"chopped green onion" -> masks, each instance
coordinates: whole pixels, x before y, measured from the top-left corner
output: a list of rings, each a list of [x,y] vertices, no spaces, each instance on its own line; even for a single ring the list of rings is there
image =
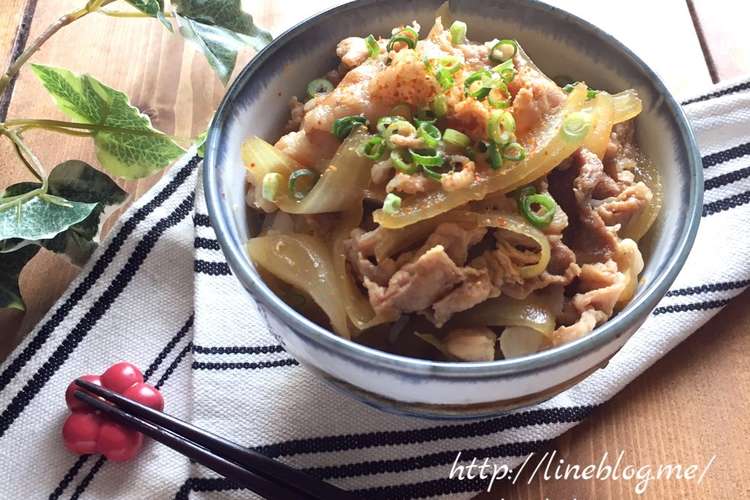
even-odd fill
[[[487,96],[491,88],[487,86],[484,83],[490,80],[492,76],[489,71],[483,69],[475,72],[468,76],[464,82],[465,93],[470,96],[480,100]]]
[[[441,166],[445,158],[442,153],[433,149],[427,150],[415,150],[410,148],[409,152],[415,163],[421,166]]]
[[[403,34],[399,34],[392,37],[389,41],[386,48],[388,52],[394,50],[394,45],[400,42],[405,43],[409,49],[414,49],[416,45],[416,40]]]
[[[577,84],[578,83],[569,83],[562,87],[562,91],[569,94],[570,93],[572,92]]]
[[[502,151],[502,155],[504,159],[512,161],[519,161],[523,160],[526,156],[526,151],[524,147],[517,142],[511,142],[503,147]]]
[[[264,175],[262,181],[262,198],[273,203],[277,196],[279,188],[283,180],[282,174],[275,172],[269,172]]]
[[[450,72],[444,69],[439,69],[435,75],[436,79],[441,87],[445,90],[450,89],[454,84],[454,78],[452,77]]]
[[[525,197],[537,193],[536,188],[532,185],[527,185],[515,191],[515,195],[519,201]],[[520,203],[519,205],[519,211],[520,209]]]
[[[385,152],[386,148],[385,142],[383,138],[379,136],[373,136],[361,145],[358,150],[359,154],[371,160],[376,161],[380,159]]]
[[[400,116],[408,120],[412,120],[412,112],[411,108],[408,104],[404,103],[400,103],[395,106],[391,109],[390,114],[394,116]]]
[[[495,170],[499,169],[503,164],[502,157],[499,150],[499,146],[493,142],[490,142],[487,147],[488,158],[490,163],[490,167]]]
[[[383,212],[390,215],[397,213],[400,209],[402,201],[400,197],[390,192],[385,198],[383,204]]]
[[[500,145],[507,144],[511,139],[516,127],[515,120],[512,114],[508,111],[496,109],[491,111],[487,126],[487,134],[492,141]]]
[[[418,33],[415,29],[410,26],[405,26],[397,33],[400,34],[407,33],[406,37],[407,36],[411,36],[409,37],[416,41],[419,37]]]
[[[397,146],[392,143],[391,136],[395,134],[405,137],[412,137],[416,136],[416,128],[410,123],[403,119],[399,119],[388,125],[383,133],[383,137],[389,147],[395,148]]]
[[[318,178],[318,174],[308,169],[305,168],[296,170],[290,175],[288,183],[288,189],[292,197],[297,200],[303,199],[307,193],[311,190]],[[307,190],[298,190],[297,185],[298,179],[303,177],[306,177],[310,179],[310,184]]]
[[[554,217],[557,207],[555,200],[547,193],[541,194],[533,194],[525,196],[520,199],[521,209],[522,214],[536,227],[544,228],[550,224]],[[535,205],[539,206],[542,210],[541,214],[533,208]]]
[[[504,109],[510,106],[510,96],[509,92],[505,83],[500,82],[500,85],[491,89],[490,90],[487,96],[488,102],[492,107],[500,109]]]
[[[428,148],[436,148],[438,145],[441,138],[441,134],[439,129],[433,124],[429,122],[420,122],[417,130],[417,134],[423,141]]]
[[[418,124],[422,122],[426,122],[433,123],[435,122],[437,118],[432,110],[427,108],[423,108],[416,111],[414,117],[414,121]]]
[[[384,116],[379,119],[376,125],[376,128],[379,133],[384,133],[387,127],[391,124],[402,119],[402,117],[398,116]]]
[[[412,174],[417,172],[418,168],[413,161],[408,161],[404,159],[403,154],[403,150],[395,149],[390,152],[390,158],[394,168],[405,174]]]
[[[308,83],[307,88],[307,93],[310,98],[316,97],[319,93],[326,93],[332,91],[334,87],[332,83],[326,79],[319,78],[321,79],[315,79]]]
[[[464,22],[458,20],[453,22],[449,29],[450,31],[452,44],[456,45],[465,43],[466,38],[467,28],[467,24]]]
[[[443,139],[446,143],[454,145],[461,147],[468,147],[471,143],[471,139],[466,135],[461,132],[451,128],[446,128],[443,134]]]
[[[440,182],[444,174],[439,172],[437,172],[431,168],[432,167],[426,165],[422,165],[422,169],[425,175],[429,178],[438,182]]]
[[[564,138],[572,141],[576,141],[582,138],[587,134],[591,124],[591,117],[587,114],[580,111],[576,111],[565,117],[562,124],[561,133]]]
[[[380,47],[377,41],[371,33],[365,40],[368,49],[369,57],[373,58],[378,56],[380,52]]]
[[[461,62],[459,58],[452,55],[442,57],[442,58],[438,60],[438,64],[441,69],[444,69],[451,74],[457,72],[462,67]]]
[[[513,58],[516,54],[519,46],[515,40],[505,39],[497,42],[490,51],[489,57],[492,62],[504,62]]]
[[[445,116],[448,112],[446,99],[443,94],[438,94],[434,99],[431,105],[431,109],[434,114],[437,118],[441,118]]]
[[[588,89],[587,92],[587,100],[590,100],[596,97],[596,96],[599,92],[598,90],[592,89]]]
[[[335,120],[332,128],[332,132],[338,139],[343,139],[350,134],[355,125],[367,125],[367,117],[360,115],[351,115]]]
[[[514,79],[516,72],[512,58],[506,61],[494,67],[493,70],[500,75],[503,81],[507,85]]]
[[[516,198],[518,211],[523,213],[523,200],[528,196],[538,193],[533,185],[527,185],[527,186],[520,188],[513,193],[513,196]]]

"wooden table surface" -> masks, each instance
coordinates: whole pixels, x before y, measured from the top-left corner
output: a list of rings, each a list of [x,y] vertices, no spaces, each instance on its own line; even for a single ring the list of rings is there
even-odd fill
[[[612,455],[624,450],[629,462],[637,464],[706,463],[713,454],[717,458],[702,483],[679,481],[660,481],[650,484],[644,498],[734,499],[749,498],[750,375],[746,354],[750,349],[750,292],[745,292],[700,330],[644,374],[582,424],[557,440],[553,448],[569,463],[584,464],[597,463],[605,451]],[[112,18],[94,14],[57,34],[32,60],[92,74],[104,82],[128,93],[137,106],[149,114],[160,129],[180,137],[192,137],[203,131],[224,90],[201,56],[152,20]],[[713,81],[729,79],[750,73],[750,45],[747,36],[750,2],[729,0],[633,0],[624,7],[609,2],[558,0],[554,3],[596,24],[628,45],[661,75],[677,98],[700,91]],[[78,270],[48,252],[41,252],[22,273],[21,288],[29,309],[25,314],[14,311],[0,311],[0,357],[1,361],[56,301]],[[537,477],[525,484],[503,485],[481,498],[534,499],[638,498],[630,481],[544,481]],[[31,19],[31,38],[61,15],[81,6],[85,0],[1,0],[0,5],[0,63],[10,52],[23,19]],[[337,2],[317,0],[289,1],[258,0],[244,3],[259,24],[277,34],[298,21]],[[24,70],[17,82],[7,117],[64,118],[28,70]],[[81,139],[38,132],[29,135],[31,144],[48,166],[75,157],[96,164],[91,144]],[[25,178],[25,170],[19,165],[7,141],[0,142],[1,187]],[[152,179],[121,183],[135,199],[156,181]]]

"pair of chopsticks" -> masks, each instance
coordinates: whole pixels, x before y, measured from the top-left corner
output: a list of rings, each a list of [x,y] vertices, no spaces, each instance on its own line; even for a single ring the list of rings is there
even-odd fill
[[[307,499],[332,500],[353,500],[357,497],[343,490],[249,449],[169,415],[155,410],[100,386],[78,379],[75,383],[87,392],[78,389],[74,396],[112,419],[136,430],[164,444],[195,461],[251,490],[265,498],[274,500]]]

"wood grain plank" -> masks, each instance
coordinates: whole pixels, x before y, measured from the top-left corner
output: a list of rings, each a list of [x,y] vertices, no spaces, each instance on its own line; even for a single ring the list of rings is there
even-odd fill
[[[637,481],[545,481],[527,474],[524,478],[530,485],[502,484],[490,494],[479,496],[483,500],[504,498],[510,500],[529,498],[577,499],[666,499],[670,498],[701,499],[750,498],[750,486],[739,478],[747,477],[750,458],[746,452],[750,427],[750,397],[747,392],[750,382],[750,373],[743,361],[750,346],[750,315],[748,311],[750,291],[746,291],[703,327],[592,415],[589,419],[557,440],[553,448],[566,463],[584,465],[598,463],[605,451],[615,456],[623,449],[625,454],[624,464],[646,465],[707,463],[712,455],[717,455],[702,483],[671,480],[652,481],[642,497],[633,490]]]
[[[748,20],[750,20],[750,2],[729,0],[689,0],[692,4],[701,31],[704,37],[704,42],[709,52],[715,68],[716,74],[719,80],[726,80],[750,75],[750,36],[748,32]]]
[[[92,14],[61,30],[31,60],[45,64],[63,66],[77,72],[89,72],[104,83],[127,93],[134,104],[147,113],[158,128],[188,140],[194,132],[205,129],[212,113],[220,100],[222,87],[200,56],[194,57],[194,51],[186,48],[181,38],[170,34],[156,21],[151,19],[124,19]],[[28,306],[25,316],[13,311],[0,311],[0,326],[9,331],[0,343],[0,359],[4,357],[47,311],[79,271],[58,256],[42,251],[27,266],[21,274],[21,290]],[[48,169],[66,159],[79,159],[97,165],[91,140],[31,130],[26,136],[28,143],[38,154]],[[45,118],[66,119],[26,66],[19,76],[7,118]],[[59,17],[80,7],[81,0],[40,0],[31,28],[31,40]],[[2,186],[28,178],[28,174],[16,159],[14,151],[7,141],[0,141],[0,165],[4,166]],[[113,214],[112,221],[129,205],[156,182],[160,176],[156,175],[147,179],[119,182],[131,195],[129,202]],[[178,122],[178,103],[187,99],[193,101],[193,115]],[[15,14],[10,5],[2,3],[0,12],[12,19]],[[183,96],[192,86],[200,88],[198,95]],[[199,66],[199,71],[191,71],[190,65]],[[105,232],[111,225],[105,224]]]
[[[19,27],[27,0],[5,0],[0,7],[0,31],[0,63],[3,70],[10,61],[10,55]],[[30,327],[24,325],[25,317],[24,313],[14,310],[6,310],[0,309],[0,360],[4,359],[13,347],[18,344]],[[5,140],[0,140],[0,163],[2,170],[2,176],[0,176],[0,189],[22,177],[17,170],[10,167],[7,154],[10,150]],[[33,325],[40,315],[28,318],[29,324]],[[56,290],[57,296],[64,291],[65,283]],[[40,308],[42,315],[48,308],[52,300],[49,305],[43,304]],[[33,294],[38,285],[31,285]],[[32,284],[42,282],[38,279],[32,280]],[[63,277],[61,281],[65,281]]]
[[[36,5],[36,0],[9,0],[8,5],[9,13],[7,17],[7,22],[0,27],[0,53],[4,56],[1,61],[2,63],[2,69],[6,67],[25,45],[29,30],[29,25],[34,14]],[[15,82],[12,80],[8,86],[0,96],[0,120],[4,119],[12,97],[13,87]]]
[[[712,83],[687,5],[684,0],[633,0],[624,4],[614,4],[610,2],[603,2],[572,0],[556,0],[553,4],[570,12],[596,25],[625,44],[639,56],[662,78],[669,89],[678,96],[696,93]]]
[[[4,0],[2,7],[0,9],[3,21],[0,25],[0,62],[4,67],[8,64],[11,50],[15,38],[18,31],[19,25],[27,0]]]

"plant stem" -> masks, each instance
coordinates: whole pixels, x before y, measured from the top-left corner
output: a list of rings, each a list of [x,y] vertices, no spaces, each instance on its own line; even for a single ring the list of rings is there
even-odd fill
[[[96,124],[92,124],[43,119],[13,119],[5,121],[4,126],[9,127],[40,128],[64,132],[66,131],[62,129],[80,129],[89,130],[93,132],[115,132],[126,133],[136,135],[155,135],[166,136],[168,135],[157,131],[149,129],[134,129],[119,127]]]
[[[109,16],[113,17],[124,18],[152,18],[149,15],[139,11],[124,11],[116,10],[100,9],[98,13]],[[165,12],[162,14],[166,17],[173,17],[172,12]]]
[[[20,134],[30,129],[41,129],[56,132],[62,133],[67,135],[79,137],[91,137],[93,132],[83,131],[78,131],[67,128],[39,124],[35,125],[31,125],[19,126],[17,129]]]
[[[9,83],[18,73],[23,65],[27,62],[30,57],[39,50],[44,43],[62,28],[96,10],[100,7],[112,2],[116,0],[104,0],[103,2],[99,2],[74,11],[59,18],[56,22],[51,25],[38,37],[20,54],[18,58],[11,62],[5,73],[0,79],[0,94],[2,94]]]
[[[0,127],[0,133],[8,137],[15,145],[24,163],[30,171],[37,179],[41,181],[43,185],[41,189],[46,192],[47,180],[44,168],[41,162],[16,132],[5,127]]]

